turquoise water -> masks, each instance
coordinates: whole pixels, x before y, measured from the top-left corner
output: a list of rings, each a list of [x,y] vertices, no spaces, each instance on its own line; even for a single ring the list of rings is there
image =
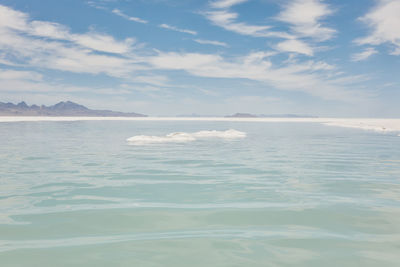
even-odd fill
[[[312,123],[133,121],[77,121],[73,122],[28,122],[0,123],[0,266],[400,266],[400,138],[395,134],[383,134],[353,129],[330,127]],[[173,143],[131,146],[126,142],[127,138],[136,135],[165,135],[172,132],[190,132],[233,129],[247,133],[247,138],[234,140],[204,139],[186,143]]]

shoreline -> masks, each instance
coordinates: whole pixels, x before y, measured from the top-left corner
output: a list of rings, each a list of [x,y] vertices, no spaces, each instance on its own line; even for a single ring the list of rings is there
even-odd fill
[[[351,128],[374,131],[383,133],[390,132],[400,132],[400,119],[380,118],[382,119],[372,118],[237,118],[215,117],[197,117],[193,118],[189,117],[69,117],[55,116],[51,117],[45,116],[0,116],[0,123],[25,122],[57,122],[80,121],[203,121],[236,122],[264,122],[268,123],[279,122],[296,122],[319,123],[327,126]]]

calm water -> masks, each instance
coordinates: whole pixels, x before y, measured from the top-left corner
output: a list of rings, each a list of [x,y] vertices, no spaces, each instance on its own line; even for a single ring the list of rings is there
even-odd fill
[[[352,129],[330,127],[312,123],[193,122],[121,121],[34,122],[0,123],[0,266],[295,266],[400,266],[400,138],[395,134],[382,134]],[[195,132],[203,130],[224,130],[233,129],[247,133],[247,138],[234,140],[204,139],[191,142],[136,146],[128,145],[126,138],[136,135],[165,135],[172,132]]]

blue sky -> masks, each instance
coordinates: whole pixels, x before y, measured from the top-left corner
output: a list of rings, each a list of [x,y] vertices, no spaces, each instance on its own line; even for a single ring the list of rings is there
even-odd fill
[[[52,104],[64,100],[71,100],[95,108],[139,112],[151,115],[172,115],[183,114],[224,115],[239,112],[262,114],[292,113],[339,117],[400,117],[400,0],[351,0],[347,1],[293,0],[289,1],[259,0],[79,0],[0,0],[0,102],[25,101],[29,104]]]

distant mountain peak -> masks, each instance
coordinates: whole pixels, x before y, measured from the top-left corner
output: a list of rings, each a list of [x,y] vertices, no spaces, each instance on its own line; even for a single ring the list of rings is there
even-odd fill
[[[49,107],[50,109],[59,110],[72,110],[70,109],[79,110],[88,110],[88,108],[82,105],[75,103],[71,101],[65,101],[67,102],[62,101],[54,105]]]
[[[136,113],[132,113],[118,112],[107,110],[92,110],[82,105],[75,103],[71,101],[62,101],[54,105],[50,106],[40,105],[42,106],[35,105],[29,106],[23,101],[16,105],[12,103],[4,103],[0,102],[0,116],[75,116],[116,117],[145,117],[147,116],[142,114]]]
[[[29,106],[23,101],[19,103],[15,106],[22,108],[29,108]]]

